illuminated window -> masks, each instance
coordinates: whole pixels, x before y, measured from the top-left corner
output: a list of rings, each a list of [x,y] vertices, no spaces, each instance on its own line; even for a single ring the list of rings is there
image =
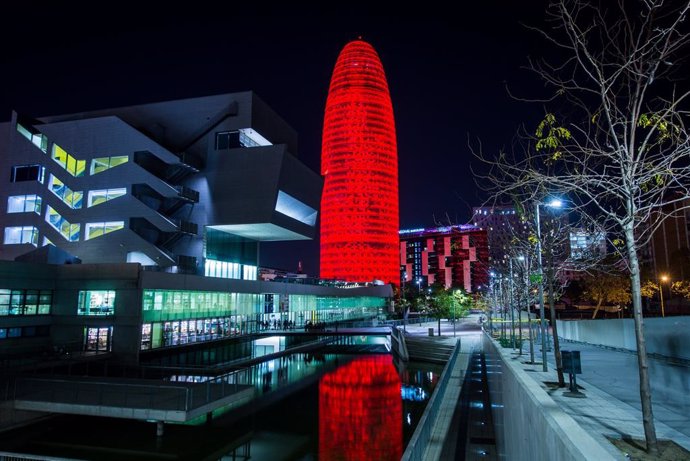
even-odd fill
[[[43,242],[42,246],[45,246],[50,244],[54,245],[52,241],[46,237],[44,235]]]
[[[126,188],[117,188],[115,189],[93,190],[88,192],[87,207],[95,206],[105,202],[122,196],[126,194]]]
[[[79,294],[78,315],[114,315],[114,305],[116,296],[116,292],[112,290],[94,290],[90,291],[80,291]]]
[[[251,128],[245,128],[239,130],[239,141],[241,146],[245,147],[268,146],[272,145],[270,141],[269,141],[253,129]]]
[[[80,236],[80,224],[71,224],[66,220],[55,210],[48,205],[45,220],[66,239],[71,242],[78,241]]]
[[[0,316],[15,315],[41,315],[50,314],[52,299],[52,291],[48,290],[21,290],[0,289]]]
[[[15,166],[12,168],[10,181],[13,182],[36,181],[43,183],[44,177],[44,168],[40,165],[35,164],[33,165],[29,165]]]
[[[17,123],[16,127],[17,131],[21,134],[28,140],[44,152],[47,152],[48,140],[46,136],[41,133],[32,133],[30,130],[18,123]]]
[[[205,259],[205,275],[208,277],[213,277],[248,280],[257,280],[257,267],[255,266],[232,262],[220,261],[212,259]]]
[[[38,238],[38,228],[31,226],[17,226],[13,227],[6,227],[4,235],[4,244],[20,244],[29,243],[37,246]]]
[[[118,156],[108,157],[94,158],[91,163],[90,172],[91,175],[94,175],[128,162],[128,156]]]
[[[19,196],[12,196],[8,197],[8,207],[7,212],[11,213],[34,212],[40,215],[41,211],[41,197],[36,195],[21,195]]]
[[[85,240],[89,240],[124,228],[124,221],[118,221],[114,222],[109,222],[87,223],[85,225]]]
[[[58,178],[51,174],[48,187],[50,191],[58,197],[71,208],[75,209],[79,209],[82,207],[83,197],[83,191],[73,191],[69,188]]]
[[[84,175],[86,162],[85,160],[78,160],[69,154],[57,144],[53,144],[52,154],[52,158],[74,177],[79,177]]]
[[[314,226],[316,222],[317,211],[283,191],[279,191],[277,201],[275,206],[275,210],[282,214],[290,217],[310,226]]]

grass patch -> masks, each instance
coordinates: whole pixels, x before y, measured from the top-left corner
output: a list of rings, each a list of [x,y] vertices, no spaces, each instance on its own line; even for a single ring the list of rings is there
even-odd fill
[[[607,437],[609,441],[623,453],[629,455],[630,459],[634,461],[690,461],[690,452],[674,442],[670,440],[658,440],[659,450],[658,456],[651,456],[645,450],[646,444],[644,440],[626,437],[622,439]]]
[[[498,338],[498,341],[500,345],[504,348],[508,348],[513,346],[513,340],[511,340],[511,338],[504,337],[502,338]],[[518,350],[519,349],[521,348],[522,342],[517,338],[514,340],[515,346]]]

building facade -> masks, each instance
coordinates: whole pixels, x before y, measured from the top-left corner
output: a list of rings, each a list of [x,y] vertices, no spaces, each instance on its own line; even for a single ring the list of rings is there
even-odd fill
[[[489,251],[489,265],[495,270],[501,270],[508,267],[508,260],[513,239],[516,237],[521,240],[527,236],[528,230],[528,223],[522,222],[514,207],[510,206],[492,206],[490,207],[473,207],[472,221],[475,226],[483,229],[487,232]]]
[[[399,210],[397,144],[392,105],[383,66],[374,48],[363,40],[355,40],[344,47],[337,60],[330,84],[324,119],[321,172],[325,180],[321,209],[320,258],[321,277],[354,282],[368,282],[379,280],[388,283],[398,283],[398,242]]]
[[[323,180],[293,155],[297,148],[297,134],[252,92],[245,92],[32,119],[13,112],[11,121],[0,125],[0,170],[6,174],[0,184],[0,357],[42,354],[53,348],[106,352],[125,362],[137,362],[141,352],[255,333],[263,328],[368,318],[383,312],[392,291],[390,286],[327,286],[317,280],[285,279],[291,283],[259,280],[259,243],[314,238]]]
[[[231,278],[256,279],[260,241],[311,239],[314,235],[323,179],[296,158],[297,134],[251,91],[49,117],[32,120],[13,112],[11,122],[0,125],[0,169],[6,174],[0,184],[0,223],[3,232],[0,247],[0,259],[13,259],[50,243],[86,263],[111,263],[134,262],[164,270]]]
[[[436,283],[448,288],[455,287],[462,287],[468,292],[476,292],[485,288],[488,283],[488,269],[489,251],[486,231],[471,225],[456,225],[444,227],[425,229],[400,230],[400,259],[401,285],[413,290],[421,290]]]
[[[348,288],[292,283],[269,282],[150,271],[137,263],[103,264],[52,264],[0,261],[0,357],[45,354],[55,348],[110,353],[123,362],[136,363],[142,351],[181,346],[260,332],[267,325],[284,325],[288,322],[298,328],[309,322],[332,322],[375,317],[384,312],[392,292],[390,285]]]

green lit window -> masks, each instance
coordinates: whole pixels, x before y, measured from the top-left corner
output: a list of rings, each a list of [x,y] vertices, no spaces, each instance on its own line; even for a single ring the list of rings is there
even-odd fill
[[[79,177],[84,175],[86,162],[85,160],[79,160],[70,155],[66,151],[56,144],[53,144],[52,154],[52,158],[74,177]]]
[[[8,205],[7,212],[11,213],[34,212],[40,215],[41,211],[41,197],[37,195],[20,195],[18,196],[12,196],[8,197]]]
[[[112,157],[104,157],[96,158],[92,159],[90,170],[90,174],[94,175],[128,162],[128,156],[114,156]]]
[[[124,228],[124,221],[117,221],[113,222],[87,223],[85,225],[85,240],[89,240]]]
[[[52,291],[48,290],[20,290],[0,289],[0,316],[17,315],[17,316],[28,315],[45,315],[50,314],[52,299]]]
[[[48,205],[45,220],[66,239],[73,242],[79,240],[81,227],[80,224],[71,224],[65,219],[55,210]]]
[[[65,204],[74,209],[79,209],[82,207],[83,199],[83,191],[74,191],[69,188],[57,177],[51,174],[49,178],[49,183],[48,187],[50,191],[62,200]]]
[[[102,316],[115,315],[114,305],[116,296],[116,292],[112,290],[93,290],[89,291],[80,291],[79,294],[78,315],[95,315]]]
[[[38,242],[38,228],[31,226],[17,226],[13,227],[5,227],[3,244],[20,244],[29,243],[37,246]]]
[[[110,200],[120,197],[126,194],[126,188],[113,188],[115,189],[92,190],[88,192],[87,208],[98,205]]]

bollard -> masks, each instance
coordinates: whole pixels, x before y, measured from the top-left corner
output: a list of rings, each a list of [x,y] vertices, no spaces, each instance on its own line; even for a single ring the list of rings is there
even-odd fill
[[[434,335],[434,328],[432,327],[430,328],[428,328],[428,335],[431,337],[435,336]]]

